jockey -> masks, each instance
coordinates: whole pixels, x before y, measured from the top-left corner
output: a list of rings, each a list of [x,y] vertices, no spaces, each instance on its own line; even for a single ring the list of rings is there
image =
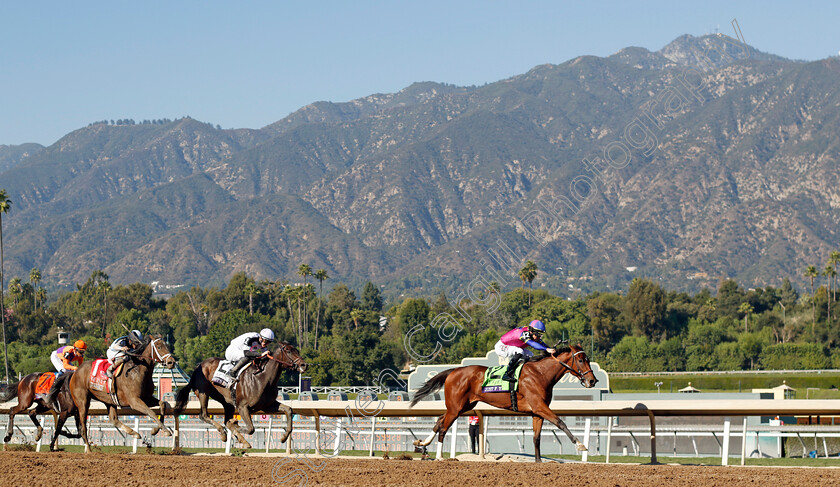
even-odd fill
[[[78,339],[74,344],[60,347],[51,354],[50,358],[57,371],[56,377],[61,376],[64,372],[75,370],[78,368],[70,362],[77,362],[80,366],[84,359],[84,353],[87,348],[86,342]]]
[[[257,333],[255,332],[248,332],[232,340],[225,352],[225,358],[230,361],[237,364],[228,372],[228,376],[235,382],[238,372],[252,359],[267,355],[269,351],[267,348],[268,344],[274,341],[275,337],[273,330],[266,328]]]
[[[547,351],[549,353],[555,353],[554,349],[549,347],[543,343],[541,337],[545,332],[546,328],[542,321],[538,320],[534,320],[527,326],[513,329],[502,336],[496,344],[494,348],[496,353],[501,357],[510,357],[506,371],[502,379],[510,382],[514,381],[513,373],[521,361],[524,361],[525,357],[532,357],[533,353],[523,348],[529,346],[535,349]]]
[[[106,351],[106,356],[112,363],[106,371],[107,378],[113,378],[114,372],[118,366],[128,360],[127,351],[132,350],[142,343],[143,339],[142,333],[138,330],[132,330],[130,334],[116,339],[109,347]]]

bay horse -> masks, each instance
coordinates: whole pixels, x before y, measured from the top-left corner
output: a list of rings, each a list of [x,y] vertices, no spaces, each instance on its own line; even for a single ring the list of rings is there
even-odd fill
[[[9,421],[4,443],[8,443],[13,435],[13,428],[15,415],[27,410],[30,418],[37,428],[35,442],[39,441],[43,433],[43,428],[37,418],[39,414],[51,413],[54,419],[55,429],[50,444],[50,451],[55,451],[55,445],[60,434],[68,438],[79,438],[79,434],[72,434],[63,431],[63,427],[69,415],[73,415],[76,421],[77,431],[79,431],[79,416],[66,383],[57,392],[55,400],[58,405],[58,411],[52,407],[52,402],[48,401],[45,395],[39,397],[35,392],[37,383],[42,373],[34,373],[26,376],[17,383],[10,386],[6,395],[2,398],[2,402],[6,402],[16,397],[18,398],[18,404],[9,410]],[[66,371],[65,375],[74,373],[72,371]],[[34,408],[28,409],[34,404]]]
[[[584,387],[592,388],[597,382],[588,358],[579,344],[571,347],[555,348],[555,352],[525,363],[521,372],[518,391],[516,395],[519,412],[530,414],[533,418],[535,461],[541,463],[540,450],[540,435],[544,420],[548,421],[564,432],[575,445],[578,451],[585,451],[586,447],[571,433],[565,424],[549,407],[554,386],[567,371],[578,378]],[[498,392],[484,393],[481,389],[487,367],[476,365],[446,369],[428,380],[415,394],[409,408],[413,407],[418,401],[443,387],[447,412],[438,418],[431,435],[424,440],[415,440],[414,446],[428,446],[437,432],[439,437],[437,441],[442,442],[449,427],[461,415],[474,408],[479,401],[504,409],[512,410],[511,396],[510,392]]]
[[[87,433],[86,420],[91,399],[94,398],[107,406],[110,421],[119,429],[139,440],[141,435],[120,421],[117,415],[117,407],[127,407],[144,414],[153,420],[156,424],[151,433],[153,436],[163,429],[164,436],[171,436],[172,432],[162,422],[167,404],[154,396],[153,370],[156,363],[161,363],[170,370],[177,364],[160,335],[148,337],[134,350],[125,352],[130,359],[124,363],[122,373],[114,379],[118,403],[115,402],[109,393],[103,390],[97,390],[91,387],[90,377],[93,361],[82,363],[69,380],[69,388],[80,417],[80,433],[90,452],[90,444]],[[156,416],[151,407],[160,407],[160,420]]]
[[[302,374],[307,367],[297,349],[289,343],[280,341],[273,353],[261,359],[257,359],[241,373],[233,397],[229,388],[214,384],[211,380],[222,358],[207,358],[194,370],[188,385],[179,390],[173,415],[180,415],[189,400],[189,393],[194,390],[198,398],[200,406],[200,419],[213,426],[219,431],[222,441],[227,441],[227,434],[224,426],[210,418],[207,411],[208,400],[212,398],[222,404],[225,416],[224,423],[246,449],[252,447],[242,434],[252,435],[255,429],[251,417],[252,412],[276,413],[281,412],[286,416],[287,422],[286,431],[280,442],[285,442],[292,431],[292,411],[290,407],[277,402],[278,390],[277,385],[282,369],[296,370]],[[246,426],[244,432],[233,419],[234,411],[240,415]]]

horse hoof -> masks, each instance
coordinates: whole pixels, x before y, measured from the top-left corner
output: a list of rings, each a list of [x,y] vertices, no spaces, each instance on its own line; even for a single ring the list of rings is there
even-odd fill
[[[162,435],[166,437],[170,437],[172,436],[172,432],[168,429],[164,429],[160,431],[162,431]]]
[[[8,443],[10,440],[12,436],[13,435],[6,435],[8,436],[4,437],[4,443]]]
[[[588,451],[587,447],[583,444],[581,442],[577,442],[576,445],[576,450],[579,451]]]

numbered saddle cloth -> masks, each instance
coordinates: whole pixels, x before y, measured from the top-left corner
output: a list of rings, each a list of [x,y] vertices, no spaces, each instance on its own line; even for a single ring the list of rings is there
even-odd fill
[[[232,381],[230,375],[228,374],[231,369],[235,366],[235,362],[224,360],[220,361],[218,366],[212,377],[211,381],[215,384],[225,388],[229,387]],[[240,370],[240,375],[243,370]]]
[[[48,394],[55,380],[55,373],[49,372],[42,374],[37,381],[35,390],[36,394],[44,395]]]
[[[113,381],[106,376],[106,372],[112,364],[110,360],[101,358],[94,360],[91,367],[90,380],[90,388],[93,390],[104,391],[110,394],[114,392]]]
[[[519,379],[524,363],[522,363],[515,369],[513,375],[516,381],[512,382],[501,379],[508,366],[505,365],[490,367],[486,370],[484,380],[482,384],[482,392],[509,392],[518,390]]]

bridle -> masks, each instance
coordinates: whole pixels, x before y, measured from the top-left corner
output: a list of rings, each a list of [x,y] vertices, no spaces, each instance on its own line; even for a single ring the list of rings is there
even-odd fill
[[[282,356],[281,358],[277,358],[270,354],[266,356],[269,358],[269,359],[279,363],[283,367],[290,369],[294,369],[304,362],[302,358],[289,358],[291,354],[289,352],[286,345],[284,344],[281,349]],[[286,361],[282,360],[286,358]]]
[[[152,347],[152,357],[154,362],[163,363],[165,359],[171,357],[171,353],[167,353],[162,356],[154,344],[162,339],[154,338],[156,339],[152,339],[149,345]]]
[[[594,373],[591,369],[585,373],[581,372],[577,366],[573,367],[561,360],[556,355],[551,355],[552,358],[571,372],[583,384],[583,377],[587,374],[592,373],[594,378]],[[584,350],[580,350],[572,354],[571,359],[572,365],[576,364],[575,358],[580,354],[584,354]]]

